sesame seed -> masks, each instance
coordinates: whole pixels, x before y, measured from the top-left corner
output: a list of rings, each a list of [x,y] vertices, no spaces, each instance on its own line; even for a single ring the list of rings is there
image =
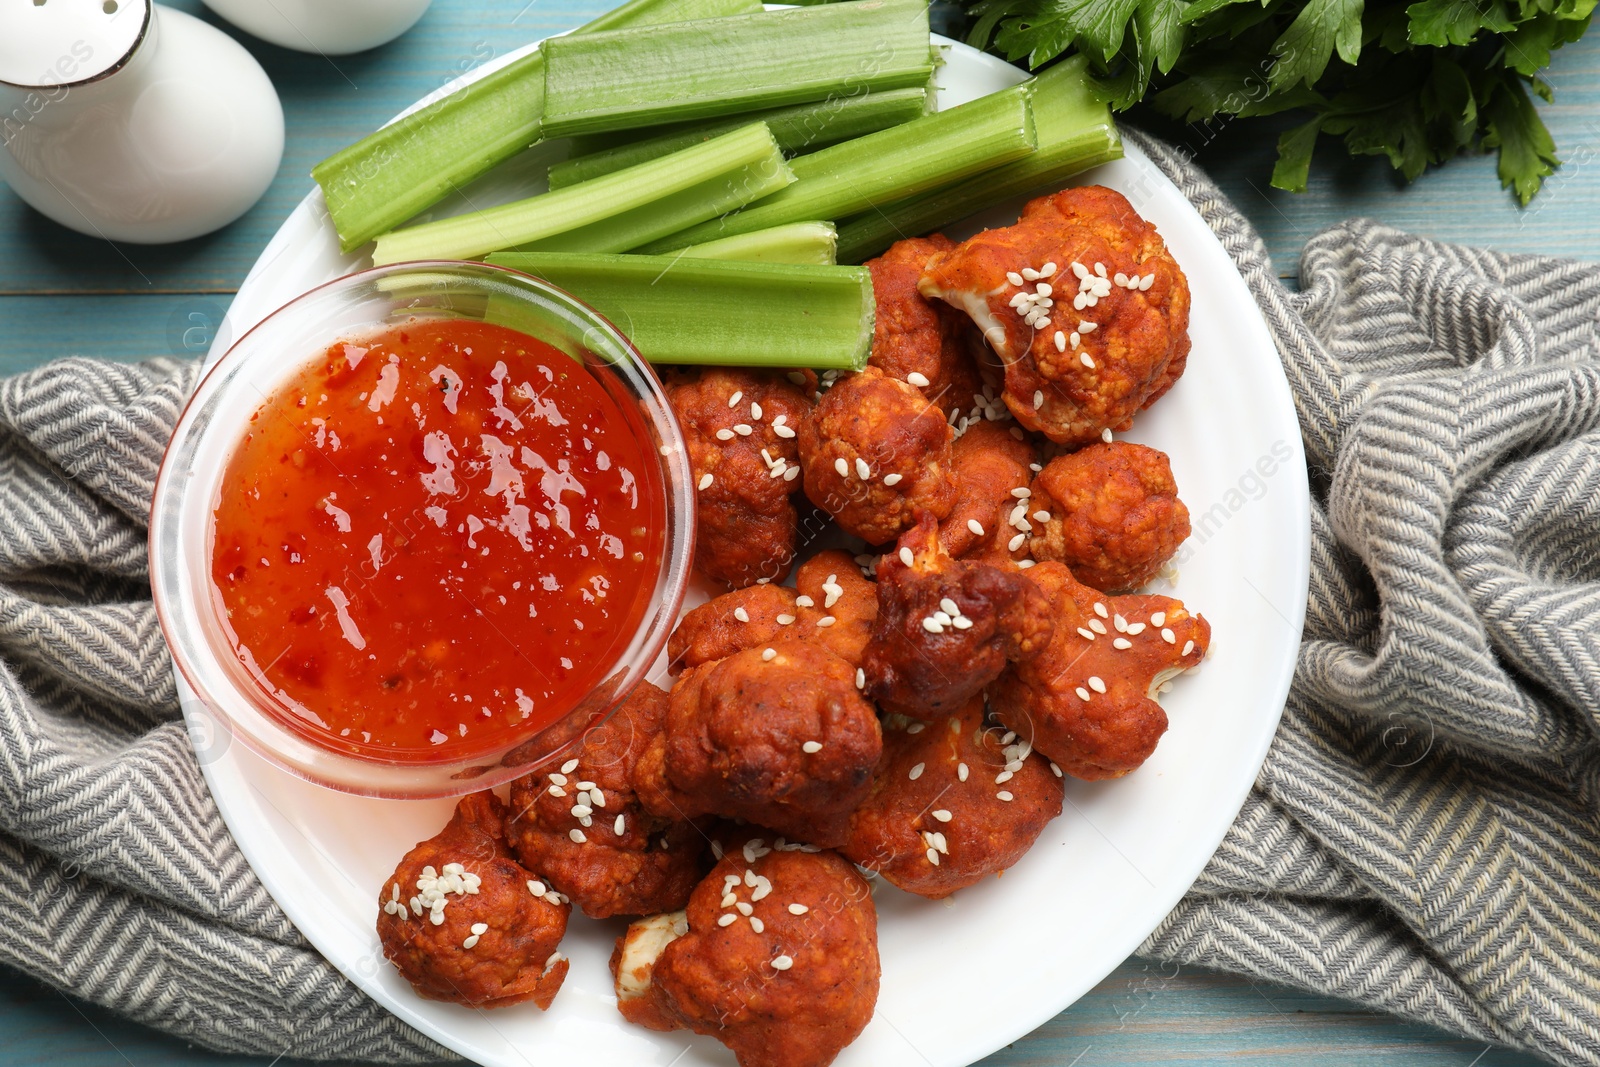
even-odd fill
[[[1025,440],[1025,436],[1020,427],[1013,426],[1009,429],[1009,433],[1015,440],[1020,441]]]
[[[1054,333],[1054,342],[1058,352],[1065,352],[1067,345],[1067,340],[1065,335],[1062,331],[1058,330]]]
[[[819,752],[822,747],[821,743],[814,741],[807,741],[802,746],[803,753],[812,754]]]
[[[816,625],[820,628],[826,628],[835,624],[836,620],[834,616],[829,615],[823,617],[818,620]]]
[[[787,909],[789,913],[797,916],[806,914],[809,910],[808,906],[800,903],[790,903]]]
[[[1181,651],[1181,655],[1187,657],[1192,651],[1195,643],[1191,640],[1187,640]]]
[[[1060,767],[1053,761],[1049,763],[1049,765],[1051,770],[1054,775],[1059,778],[1063,777],[1063,773]]]
[[[914,555],[909,547],[901,547],[898,554],[900,561],[907,567],[913,566],[914,562]]]
[[[1027,500],[1031,495],[1031,489],[1024,487],[1010,489],[1010,495],[1015,498],[1021,500]]]
[[[742,399],[743,395],[742,391],[737,391],[728,399],[728,407],[731,408],[735,407]]]
[[[754,430],[749,424],[741,423],[735,425],[733,429],[735,433],[741,436],[750,436]]]
[[[1146,628],[1146,623],[1136,622],[1128,625],[1126,632],[1131,636],[1136,636],[1143,632]]]
[[[581,804],[577,804],[571,810],[571,815],[575,818],[582,818],[586,816],[591,816],[593,810],[589,805]]]
[[[1015,776],[1013,771],[1008,769],[1003,771],[995,777],[994,781],[996,785],[1003,784]]]
[[[723,441],[731,440],[735,436],[733,431],[726,429],[718,429],[715,434],[716,439]]]
[[[750,924],[753,931],[759,934],[764,932],[764,921],[757,917],[750,917]]]
[[[985,530],[981,523],[974,519],[967,520],[967,528],[975,535],[980,537],[984,536]]]
[[[774,431],[780,438],[789,439],[796,436],[796,431],[790,427],[785,425],[775,423],[772,427]]]
[[[1050,521],[1051,517],[1050,513],[1044,510],[1040,510],[1033,513],[1032,518],[1036,521],[1042,523],[1046,523]]]
[[[1102,429],[1101,435],[1102,440],[1106,443],[1112,443],[1114,439],[1112,430],[1108,427]]]
[[[569,838],[575,843],[581,844],[586,842],[587,838],[583,831],[577,828],[574,828],[569,831]]]
[[[906,381],[910,384],[919,388],[924,388],[930,385],[930,380],[924,375],[919,372],[912,372],[906,376]]]
[[[763,416],[763,412],[761,406],[756,402],[751,402],[750,409],[751,418],[757,421],[761,420]]]
[[[1085,334],[1090,333],[1097,329],[1098,323],[1085,320],[1081,320],[1078,325],[1078,332]]]
[[[1165,625],[1165,612],[1155,612],[1150,617],[1150,624],[1160,628]]]
[[[566,774],[570,774],[577,770],[580,763],[578,759],[574,758],[564,762],[561,768],[561,773]]]
[[[775,650],[769,647],[763,650],[761,657],[764,662],[769,662],[775,658],[776,654]]]
[[[1103,278],[1107,277],[1105,265],[1100,262],[1096,262],[1093,266],[1096,274]]]
[[[561,773],[553,772],[547,775],[551,783],[562,787],[568,783],[568,779],[566,775]]]
[[[964,762],[958,763],[957,776],[959,781],[964,782],[967,780],[969,773],[969,768]]]
[[[923,617],[922,624],[923,628],[928,632],[932,634],[939,634],[943,632],[943,625],[933,616]]]
[[[736,608],[733,613],[736,620],[742,623],[748,623],[750,618],[745,608],[741,606]]]
[[[736,913],[730,912],[721,916],[718,920],[719,927],[726,927],[736,922],[739,916]]]
[[[1024,268],[1021,272],[1023,279],[1029,281],[1037,280],[1040,276],[1038,271],[1032,268]]]
[[[952,624],[956,629],[963,630],[969,629],[974,624],[970,618],[963,615],[958,615],[953,620]]]
[[[891,473],[882,479],[883,485],[891,487],[897,485],[902,479],[902,475],[898,473]]]
[[[626,826],[625,815],[619,814],[614,821],[613,828],[614,834],[621,837],[625,832]]]
[[[1020,569],[1028,569],[1036,565],[1036,561],[1029,559],[1023,559],[1016,562],[1016,566]]]
[[[776,622],[780,625],[790,625],[796,621],[796,617],[791,614],[781,614],[776,617]]]
[[[1091,631],[1083,627],[1077,627],[1077,633],[1087,640],[1093,641],[1095,638],[1095,634]]]
[[[1004,802],[1010,802],[1014,799],[1014,795],[1010,791],[1002,790],[995,793],[998,799]]]
[[[1069,336],[1070,343],[1073,348],[1077,348],[1081,343],[1081,338],[1079,332],[1073,331]]]
[[[1113,647],[1120,650],[1126,650],[1132,648],[1132,642],[1122,637],[1118,637],[1113,642]]]
[[[948,823],[953,820],[953,815],[949,810],[943,809],[935,809],[930,812],[931,816],[942,823]]]
[[[1163,627],[1160,632],[1162,639],[1169,644],[1175,644],[1175,633],[1169,628]]]
[[[844,478],[848,478],[850,472],[849,463],[842,457],[838,457],[834,463],[834,467],[838,475]]]
[[[1118,612],[1113,617],[1113,626],[1119,632],[1126,632],[1128,628],[1128,624],[1126,618]]]
[[[786,376],[791,383],[802,386],[806,384],[806,377],[804,373],[799,371],[790,371]]]
[[[1084,687],[1077,687],[1074,691],[1079,698],[1084,701],[1090,701],[1090,694]]]
[[[801,595],[796,598],[796,603],[799,607],[806,608],[810,608],[814,606],[814,601],[809,595]]]
[[[909,774],[909,779],[913,781],[917,780],[922,774],[925,768],[925,763],[919,762],[910,769]]]
[[[858,457],[855,462],[855,468],[858,476],[862,481],[870,480],[871,476],[871,469],[869,464],[863,459]]]
[[[1108,631],[1104,624],[1098,619],[1091,619],[1087,621],[1091,630],[1100,635],[1106,635]]]
[[[1080,263],[1074,261],[1071,265],[1071,269],[1075,276],[1081,280],[1085,280],[1089,278],[1089,271]]]
[[[1143,277],[1138,284],[1141,291],[1146,291],[1152,287],[1156,275],[1152,273]]]
[[[1097,693],[1105,694],[1107,690],[1105,683],[1099,676],[1090,676],[1087,681],[1090,688]]]
[[[537,898],[545,896],[546,886],[540,881],[534,880],[530,880],[526,883],[531,895]]]
[[[462,947],[469,950],[475,948],[480,939],[480,935],[474,934],[466,938],[462,943]]]
[[[771,960],[771,966],[776,970],[785,971],[791,968],[794,962],[790,956],[786,955],[780,955]]]
[[[1095,602],[1092,606],[1093,611],[1102,619],[1109,619],[1109,614],[1108,610],[1103,602]]]
[[[1044,400],[1044,394],[1042,390],[1035,390],[1033,397],[1033,406],[1036,410],[1042,407]]]
[[[793,481],[797,479],[801,473],[801,469],[798,465],[787,467],[783,474],[783,480],[788,481]]]
[[[1008,272],[1006,276],[1008,281],[1015,286],[1021,286],[1024,282],[1024,278],[1018,272]]]
[[[960,607],[950,598],[941,598],[940,605],[941,610],[952,616],[960,614]]]
[[[857,667],[855,680],[857,690],[864,689],[866,679],[864,669]]]
[[[701,476],[697,484],[697,488],[702,491],[706,490],[713,484],[714,478],[712,474],[708,472]]]
[[[1008,541],[1008,551],[1015,552],[1023,545],[1027,538],[1027,534],[1023,533],[1018,533]]]
[[[740,901],[735,904],[736,910],[741,914],[749,917],[753,912],[753,906],[746,902]]]
[[[1096,365],[1091,356],[1086,352],[1079,352],[1079,361],[1086,369],[1095,369]]]
[[[930,847],[926,849],[925,855],[929,863],[935,866],[939,866],[939,854],[936,849]]]
[[[1128,278],[1126,274],[1118,271],[1113,277],[1113,280],[1116,285],[1122,287],[1126,287],[1128,283]]]
[[[1054,275],[1057,271],[1057,264],[1052,261],[1045,263],[1039,270],[1040,277],[1048,278]]]
[[[953,625],[954,619],[949,613],[941,610],[934,613],[933,618],[939,623],[941,627],[948,627]]]

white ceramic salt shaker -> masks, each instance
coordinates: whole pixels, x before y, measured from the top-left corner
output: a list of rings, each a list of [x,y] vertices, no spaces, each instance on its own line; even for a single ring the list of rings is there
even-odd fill
[[[135,243],[165,243],[199,236],[231,222],[256,202],[275,177],[283,151],[284,121],[278,96],[260,65],[230,36],[187,14],[143,0],[0,0],[0,176],[30,205],[61,224],[92,236]]]
[[[349,54],[374,48],[403,34],[420,19],[432,0],[231,0],[202,0],[215,13],[256,36],[285,48],[327,55]]]

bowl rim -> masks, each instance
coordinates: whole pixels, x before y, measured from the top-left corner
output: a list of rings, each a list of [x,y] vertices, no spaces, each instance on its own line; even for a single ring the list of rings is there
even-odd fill
[[[604,330],[640,378],[639,400],[660,409],[644,419],[669,435],[645,448],[661,467],[666,530],[657,580],[665,596],[639,619],[635,633],[655,627],[633,662],[613,664],[624,673],[638,670],[633,683],[612,695],[603,711],[552,749],[547,760],[578,744],[589,731],[603,724],[642,682],[664,648],[677,621],[692,575],[698,517],[686,440],[661,378],[624,332],[591,305],[545,279],[511,267],[468,260],[414,260],[356,270],[319,283],[279,305],[231,342],[219,356],[206,358],[162,451],[146,516],[150,587],[158,625],[174,667],[214,722],[275,768],[330,790],[383,799],[434,799],[481,791],[523,775],[540,760],[504,764],[503,757],[565,722],[567,716],[582,706],[583,696],[559,717],[525,736],[472,756],[429,763],[368,758],[336,750],[299,735],[263,713],[273,732],[314,748],[319,758],[343,766],[393,774],[402,779],[430,771],[451,784],[436,788],[360,786],[329,779],[289,760],[265,739],[235,720],[172,635],[185,607],[181,591],[165,588],[160,545],[182,533],[174,523],[162,523],[162,511],[181,517],[185,509],[168,505],[167,497],[173,494],[174,463],[180,438],[190,431],[198,406],[212,399],[218,390],[206,391],[221,370],[233,368],[235,353],[288,310],[334,288],[353,287],[377,277],[436,271],[458,272],[460,279],[500,275],[516,279],[521,293],[530,289]],[[235,686],[233,694],[260,708],[260,700]],[[486,764],[491,768],[479,774],[462,774]],[[588,693],[592,694],[607,682],[602,677]]]

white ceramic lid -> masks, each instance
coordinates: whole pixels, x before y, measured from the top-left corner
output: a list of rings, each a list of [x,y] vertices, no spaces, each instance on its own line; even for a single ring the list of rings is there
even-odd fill
[[[149,25],[151,0],[0,0],[0,82],[31,88],[58,87],[92,80],[118,68],[133,52]]]

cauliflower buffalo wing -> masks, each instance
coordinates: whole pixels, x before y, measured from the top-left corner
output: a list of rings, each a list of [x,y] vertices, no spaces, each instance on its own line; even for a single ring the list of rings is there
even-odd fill
[[[1024,573],[1047,594],[1055,620],[1054,636],[1044,650],[1013,662],[987,692],[997,717],[1070,775],[1090,780],[1120,777],[1142,765],[1167,728],[1167,717],[1154,696],[1166,679],[1198,665],[1206,653],[1211,629],[1202,617],[1190,615],[1180,601],[1156,595],[1107,596],[1076,581],[1066,565],[1047,561]]]
[[[1030,506],[1041,519],[1031,538],[1030,551],[1037,561],[1056,560],[1068,565],[1076,579],[1100,591],[1115,592],[1137,588],[1153,578],[1190,533],[1189,514],[1178,496],[1167,455],[1137,443],[1119,442],[1095,444],[1051,461],[1032,482]]]
[[[937,524],[926,514],[918,526],[901,537],[897,550],[880,560],[877,571],[879,604],[877,620],[863,659],[866,694],[886,710],[925,720],[954,714],[1000,674],[1009,659],[1030,655],[1046,647],[1053,631],[1050,605],[1040,590],[1017,569],[953,560],[939,543]]]
[[[659,731],[668,706],[668,694],[648,682],[641,682],[620,709],[585,737],[579,748],[512,783],[507,839],[525,866],[538,872],[591,918],[649,914],[681,908],[704,870],[704,837],[696,827],[685,821],[653,815],[640,808],[630,780],[640,756]]]
[[[966,311],[1005,364],[1004,401],[1019,422],[1061,444],[1080,445],[1098,438],[1105,429],[1126,430],[1136,413],[1162,395],[1181,373],[1188,355],[1189,292],[1185,278],[1153,226],[1141,218],[1119,192],[1093,186],[1066,190],[1030,201],[1017,225],[982,232],[952,250],[934,254],[919,283],[920,292]]]
[[[983,384],[968,350],[967,334],[972,326],[959,312],[942,302],[930,302],[918,292],[918,284],[926,264],[934,254],[955,248],[954,243],[939,233],[929,237],[904,239],[864,265],[871,271],[876,307],[870,363],[889,377],[910,383],[930,402],[946,413],[964,408]]]
[[[686,1029],[713,1037],[734,1052],[741,1067],[826,1067],[865,1027],[874,1013],[880,977],[875,910],[867,883],[851,865],[834,853],[774,847],[758,836],[730,849],[694,892],[685,911],[636,921],[618,942],[611,959],[620,1012],[631,1021],[656,1030]]]
[[[857,691],[857,669],[816,642],[792,640],[752,649],[685,671],[673,690],[663,729],[644,751],[633,778],[644,808],[664,817],[685,819],[712,814],[758,823],[795,838],[830,847],[847,837],[849,813],[865,793],[881,750],[881,736],[874,708]]]
[[[532,999],[542,1010],[548,1008],[568,972],[568,960],[557,949],[566,929],[571,907],[559,893],[516,861],[503,840],[504,806],[489,792],[463,797],[443,831],[408,851],[380,891],[377,930],[385,955],[422,997],[477,1007],[498,1007]]]
[[[795,439],[811,407],[801,390],[780,375],[750,370],[717,368],[685,373],[667,387],[667,395],[683,429],[699,498],[695,566],[704,574],[737,587],[781,579],[790,569],[795,551],[798,519],[789,495],[799,489],[799,455]]]
[[[913,524],[916,510],[927,510],[939,519],[948,514],[956,496],[950,472],[953,432],[939,409],[927,401],[916,387],[886,376],[874,366],[863,371],[842,379],[824,394],[800,428],[799,449],[805,491],[811,500],[834,518],[843,530],[872,544],[888,543]]]
[[[1016,440],[1005,426],[985,420],[971,424],[956,440],[953,447],[952,464],[957,497],[955,506],[940,526],[940,540],[951,557],[1000,563],[1019,560],[1027,556],[1027,538],[1018,540],[1018,535],[1030,529],[1026,513],[1030,510],[1014,493],[1028,486],[1033,477],[1035,450],[1028,442]]]
[[[958,713],[929,724],[893,716],[885,723],[884,750],[869,796],[853,813],[850,840],[840,851],[857,864],[877,872],[903,890],[937,900],[1016,863],[1062,809],[1064,791],[1059,776],[1026,740],[986,720],[982,696],[972,698]]]
[[[811,640],[858,667],[877,612],[877,596],[874,584],[862,577],[851,556],[837,550],[818,553],[799,568],[796,589],[768,584],[731,591],[686,613],[669,639],[668,648],[672,662],[691,668],[781,640]]]

